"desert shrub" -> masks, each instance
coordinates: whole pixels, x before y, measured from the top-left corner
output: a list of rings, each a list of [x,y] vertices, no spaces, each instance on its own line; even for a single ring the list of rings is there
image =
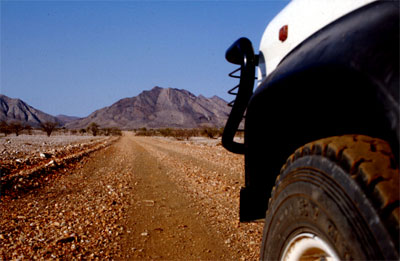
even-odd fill
[[[192,129],[191,132],[192,130],[192,135],[193,137],[197,137],[201,136],[201,129]]]
[[[78,131],[79,130],[73,129],[71,131],[70,129],[70,134],[73,135],[77,135]]]
[[[195,129],[175,129],[173,132],[173,137],[178,140],[189,140],[191,137],[198,136],[198,131]]]
[[[87,133],[86,129],[83,129],[83,128],[79,130],[79,132],[81,135],[85,135],[83,134]]]
[[[169,129],[166,131],[161,131],[165,133],[165,132],[169,135],[164,135],[162,136],[167,136],[175,138],[179,140],[187,139],[185,140],[187,140],[192,137],[199,136],[200,134],[199,129],[198,129],[192,128],[194,129]]]
[[[62,127],[61,130],[63,134],[68,134],[69,130],[65,127]]]
[[[99,130],[99,134],[102,135],[106,136],[110,136],[111,129],[109,128],[103,128]]]
[[[1,121],[0,124],[0,133],[2,133],[6,136],[11,133],[11,131],[10,127],[7,123],[6,121]]]
[[[153,135],[167,137],[172,137],[178,140],[182,140],[186,139],[187,140],[191,137],[196,136],[198,132],[196,129],[180,129],[162,128],[164,129],[159,129],[155,132],[150,134],[152,134]]]
[[[32,130],[33,130],[32,126],[31,126],[28,124],[24,124],[23,127],[24,131],[29,135],[32,135]]]
[[[166,137],[171,137],[173,134],[173,130],[169,128],[164,128],[166,129],[160,129],[158,130],[161,136]]]
[[[200,136],[204,136],[210,138],[216,138],[221,136],[223,131],[223,129],[214,128],[192,129],[184,129],[164,128],[156,130],[152,129],[141,128],[136,130],[136,135],[139,136],[157,136],[170,137],[174,138],[178,140],[188,140],[192,137]]]
[[[118,128],[114,127],[110,128],[105,128],[101,129],[101,134],[107,136],[120,136],[122,135],[122,131]]]
[[[156,136],[158,132],[153,129],[149,129],[149,130],[146,128],[141,128],[137,130],[136,133],[137,136]]]
[[[87,128],[87,132],[93,133],[92,134],[93,136],[97,136],[98,133],[99,135],[99,125],[94,122],[92,122]]]
[[[204,128],[201,130],[201,134],[202,136],[214,139],[221,136],[222,134],[221,129],[208,127],[209,128]]]
[[[40,123],[40,126],[43,131],[46,132],[47,136],[50,137],[51,133],[54,131],[58,124],[55,122],[45,121],[47,122]]]
[[[110,136],[111,128],[103,128],[99,130],[99,134],[102,135],[106,136]]]
[[[111,128],[110,135],[115,136],[122,136],[122,132],[121,129],[114,127],[115,128]]]
[[[17,121],[13,121],[15,122],[11,122],[9,125],[10,130],[16,134],[16,136],[20,136],[19,135],[22,131],[24,128],[21,122]]]
[[[186,130],[180,129],[174,129],[172,135],[175,139],[180,140],[189,139],[189,137],[185,134],[188,134],[184,131]]]

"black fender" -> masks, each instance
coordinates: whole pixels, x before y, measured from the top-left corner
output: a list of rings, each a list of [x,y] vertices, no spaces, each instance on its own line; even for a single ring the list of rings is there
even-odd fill
[[[241,193],[240,217],[243,222],[264,217],[270,194],[280,170],[290,155],[299,147],[309,142],[326,137],[348,134],[362,134],[383,139],[390,143],[398,161],[399,154],[399,2],[379,1],[363,7],[339,19],[317,32],[289,53],[276,69],[256,90],[248,103],[245,125],[245,187]]]

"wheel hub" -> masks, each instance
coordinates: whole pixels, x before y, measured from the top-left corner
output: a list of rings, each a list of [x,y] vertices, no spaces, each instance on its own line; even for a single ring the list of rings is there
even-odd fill
[[[338,261],[340,260],[334,249],[326,242],[317,236],[310,233],[302,233],[290,240],[285,249],[281,258],[282,261],[312,260],[329,261]]]

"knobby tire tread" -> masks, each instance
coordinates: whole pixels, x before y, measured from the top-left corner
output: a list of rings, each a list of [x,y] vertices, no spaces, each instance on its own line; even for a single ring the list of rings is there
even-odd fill
[[[346,135],[327,138],[311,142],[297,149],[288,159],[286,163],[281,169],[281,173],[297,159],[309,155],[319,155],[330,159],[335,162],[347,172],[357,183],[373,204],[382,220],[389,231],[392,231],[392,237],[396,237],[399,233],[400,216],[399,171],[389,144],[383,140],[362,135]],[[270,205],[274,196],[275,188],[274,186],[269,203]],[[276,180],[276,187],[280,180],[280,175]]]

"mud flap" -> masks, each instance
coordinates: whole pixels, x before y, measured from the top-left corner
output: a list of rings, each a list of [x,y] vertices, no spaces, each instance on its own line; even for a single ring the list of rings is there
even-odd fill
[[[259,219],[264,219],[268,205],[269,196],[269,192],[267,193],[263,190],[250,187],[242,187],[240,193],[240,211],[239,209],[240,222],[246,222],[253,221]]]

